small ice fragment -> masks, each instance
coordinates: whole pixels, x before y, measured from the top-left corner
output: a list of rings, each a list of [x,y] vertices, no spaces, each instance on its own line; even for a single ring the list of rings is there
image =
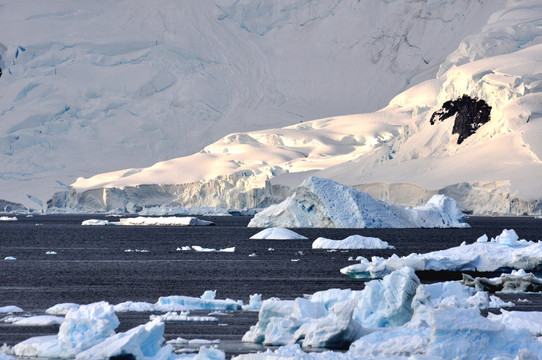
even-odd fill
[[[0,221],[17,221],[17,218],[16,217],[0,216]]]
[[[16,258],[11,256],[6,256],[4,260],[10,260],[8,261],[16,260]]]
[[[7,306],[0,307],[0,314],[11,313],[15,313],[24,312],[22,311],[24,310],[19,307],[11,305]]]
[[[46,255],[57,255],[57,252],[53,251],[48,251],[47,250]]]
[[[301,259],[291,259],[292,262],[297,262]]]
[[[275,251],[275,249],[273,248],[268,248],[269,253],[270,252]]]
[[[253,253],[248,256],[250,257],[256,257],[257,256],[256,253]]]

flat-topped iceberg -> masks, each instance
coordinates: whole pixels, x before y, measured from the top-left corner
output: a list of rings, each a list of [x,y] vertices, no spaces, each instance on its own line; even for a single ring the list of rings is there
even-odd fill
[[[307,237],[301,235],[291,230],[280,227],[272,227],[263,230],[257,233],[250,237],[250,239],[260,239],[283,240],[292,240],[299,239],[306,240]]]
[[[214,225],[214,223],[210,221],[200,219],[196,217],[177,217],[173,216],[169,217],[146,217],[138,216],[140,217],[126,218],[120,218],[118,222],[113,222],[106,220],[92,219],[84,220],[81,225],[90,226],[94,225],[97,226],[115,225],[132,226],[205,226]]]
[[[1,321],[5,323],[9,323],[15,326],[43,326],[60,325],[64,321],[64,317],[59,316],[47,315],[38,315],[36,316],[25,317],[17,316],[10,316],[2,319]]]
[[[386,242],[378,238],[372,237],[366,237],[359,235],[353,235],[341,240],[334,240],[321,237],[318,238],[313,242],[312,247],[314,249],[394,249],[394,247],[390,245]]]
[[[207,290],[200,298],[185,296],[180,296],[178,295],[174,296],[160,297],[156,304],[154,306],[156,311],[172,311],[195,310],[242,310],[243,303],[241,300],[223,299],[215,299],[216,295],[216,291]]]
[[[362,192],[328,179],[310,177],[295,189],[295,193],[279,204],[272,205],[255,215],[248,225],[250,227],[269,227],[278,226],[291,228],[302,227],[351,228],[431,228],[470,227],[465,222],[464,217],[455,201],[443,195],[434,195],[425,205],[414,208],[404,208],[375,199],[366,193]]]
[[[440,271],[476,271],[487,272],[514,269],[536,270],[542,266],[542,241],[534,242],[520,239],[514,230],[505,230],[498,236],[489,240],[485,235],[481,237],[474,243],[468,245],[464,243],[457,247],[423,254],[413,254],[403,257],[399,257],[395,254],[389,258],[374,257],[369,261],[362,257],[360,263],[343,268],[341,272],[354,278],[366,279],[371,278],[379,278],[405,266],[409,266],[417,271],[429,270]]]

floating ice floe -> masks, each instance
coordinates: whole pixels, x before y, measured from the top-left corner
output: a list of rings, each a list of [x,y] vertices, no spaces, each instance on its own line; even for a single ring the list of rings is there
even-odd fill
[[[249,238],[251,239],[260,239],[283,240],[289,240],[302,239],[304,240],[308,238],[301,235],[291,230],[279,227],[273,227],[262,230]]]
[[[87,219],[89,220],[84,220],[81,225],[86,226],[106,226],[110,224],[111,223],[107,220],[93,219]]]
[[[46,313],[52,315],[65,315],[70,311],[74,311],[78,309],[79,309],[80,305],[79,304],[71,303],[61,303],[55,305],[51,307],[46,310]]]
[[[129,253],[134,253],[132,252],[139,253],[149,253],[150,251],[151,250],[143,249],[127,249],[125,250],[124,251],[124,252]]]
[[[205,226],[214,225],[214,223],[210,221],[199,219],[196,217],[135,217],[133,218],[122,218],[115,222],[105,220],[93,219],[89,219],[82,222],[82,225],[93,226],[91,225],[100,226],[114,225],[129,226]]]
[[[232,247],[220,249],[208,248],[204,248],[200,246],[193,245],[191,248],[193,250],[197,252],[228,252],[230,253],[235,252],[235,247]]]
[[[197,217],[136,217],[134,218],[121,218],[118,223],[113,223],[116,225],[127,225],[140,226],[144,225],[153,226],[205,226],[214,225],[214,223],[210,221],[198,219]]]
[[[517,269],[534,270],[542,266],[542,242],[520,240],[514,230],[504,230],[500,235],[488,241],[487,236],[480,237],[475,243],[467,245],[463,243],[458,247],[422,254],[411,254],[405,257],[399,257],[395,254],[389,258],[374,257],[369,261],[363,257],[359,258],[361,262],[341,269],[342,273],[352,277],[364,279],[381,277],[405,266],[409,266],[417,271],[427,270],[442,271],[475,271],[488,272],[502,270]]]
[[[13,305],[10,305],[6,306],[0,307],[0,314],[18,313],[23,312],[23,311],[24,310],[19,307]]]
[[[222,299],[215,299],[216,295],[216,290],[207,290],[200,298],[185,296],[176,296],[160,297],[154,306],[156,311],[173,311],[196,310],[242,310],[243,302],[242,300]]]
[[[394,249],[394,247],[390,245],[386,242],[378,238],[372,237],[366,237],[359,235],[353,235],[341,240],[334,240],[321,237],[317,238],[312,244],[312,249]]]
[[[188,311],[184,311],[180,313],[174,312],[168,312],[164,314],[160,315],[150,315],[150,319],[153,320],[158,319],[163,322],[217,322],[218,318],[211,316],[191,316]]]
[[[5,323],[8,323],[15,326],[43,326],[60,325],[64,321],[64,317],[48,315],[40,315],[36,316],[26,317],[15,316],[11,316],[0,320]]]
[[[169,312],[180,311],[203,310],[217,311],[220,310],[235,310],[258,311],[262,303],[262,299],[260,294],[254,294],[250,296],[248,305],[244,305],[242,300],[222,299],[216,299],[216,291],[212,290],[207,290],[201,297],[177,296],[160,297],[156,303],[126,301],[113,306],[114,312]],[[58,304],[46,310],[47,314],[58,315],[64,315],[71,310],[77,310],[81,305],[70,303]]]
[[[190,340],[179,337],[178,338],[169,340],[165,344],[180,345],[198,346],[205,345],[211,345],[220,344],[220,339],[211,340],[201,339],[192,339]]]
[[[16,217],[0,216],[0,221],[16,221],[18,220],[17,217]]]
[[[443,195],[435,195],[424,205],[413,209],[401,207],[374,199],[368,194],[328,179],[310,177],[297,187],[294,194],[279,204],[271,206],[256,214],[247,226],[252,227],[266,227],[279,226],[291,228],[302,227],[350,228],[430,228],[469,227],[456,202],[452,199]]]
[[[510,274],[501,274],[500,277],[492,278],[477,277],[475,278],[464,273],[462,283],[468,286],[474,287],[476,290],[494,292],[498,291],[507,292],[538,292],[542,291],[542,279],[537,277],[531,273],[527,273],[522,269],[514,271]]]
[[[263,303],[257,324],[246,333],[242,340],[268,345],[283,346],[276,350],[263,353],[240,355],[235,360],[324,359],[339,359],[343,360],[381,358],[401,358],[410,356],[437,359],[492,359],[498,356],[512,359],[518,356],[542,354],[542,345],[535,335],[541,330],[542,316],[534,317],[531,324],[509,326],[515,313],[511,311],[506,319],[481,316],[481,309],[488,308],[493,303],[486,292],[478,292],[457,282],[449,282],[421,285],[413,270],[405,267],[386,276],[382,279],[368,282],[365,289],[360,291],[334,289],[318,292],[310,296],[293,300],[268,299]],[[307,353],[302,348],[322,347],[327,348],[350,346],[346,353],[339,352]]]

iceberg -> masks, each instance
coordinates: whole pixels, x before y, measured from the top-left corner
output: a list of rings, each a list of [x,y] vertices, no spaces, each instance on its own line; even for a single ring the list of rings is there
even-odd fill
[[[479,291],[485,291],[494,292],[498,291],[505,292],[538,292],[542,291],[542,279],[537,277],[532,273],[527,273],[522,269],[514,271],[510,274],[501,274],[500,277],[490,279],[482,277],[473,278],[471,275],[463,274],[462,284],[473,287]]]
[[[119,333],[106,339],[100,343],[76,355],[76,360],[108,359],[118,357],[131,355],[130,359],[147,360],[166,360],[170,359],[173,349],[171,345],[162,346],[164,340],[163,336],[164,328],[164,324],[157,319],[148,323],[136,327],[123,333]]]
[[[375,199],[366,193],[328,179],[309,177],[299,186],[295,189],[295,193],[279,204],[272,205],[255,215],[248,225],[250,227],[267,227],[278,226],[291,228],[302,227],[351,228],[415,228],[426,227],[430,228],[469,227],[456,202],[452,199],[443,195],[434,195],[425,205],[413,208],[404,208]]]
[[[412,269],[404,268],[393,273],[381,281],[377,280],[369,282],[364,290],[358,291],[333,289],[315,293],[307,299],[283,300],[273,298],[265,300],[260,309],[258,321],[243,337],[243,341],[259,343],[266,345],[284,345],[300,341],[303,347],[342,347],[347,346],[366,332],[363,328],[399,326],[409,321],[413,314],[411,303],[420,282]]]
[[[89,219],[82,222],[82,225],[91,226],[91,225],[100,226],[113,225],[136,226],[205,226],[214,225],[214,223],[210,221],[198,219],[197,217],[146,217],[138,216],[140,217],[128,218],[122,218],[117,222],[111,222],[107,220]]]
[[[405,266],[409,266],[417,271],[427,270],[442,271],[475,271],[488,272],[512,269],[536,270],[542,266],[542,242],[536,242],[524,240],[520,240],[515,231],[505,229],[500,235],[493,239],[487,241],[487,236],[480,237],[475,243],[467,245],[463,244],[457,247],[423,254],[413,254],[403,257],[393,255],[389,258],[374,257],[369,261],[362,257],[359,263],[341,269],[341,273],[345,274],[354,278],[365,279],[381,277]]]
[[[64,317],[48,315],[39,315],[37,316],[26,317],[14,316],[8,317],[1,320],[2,322],[9,323],[15,326],[44,326],[59,325],[63,323]]]
[[[119,320],[115,314],[112,306],[105,302],[100,302],[87,305],[82,305],[77,309],[68,311],[63,322],[60,326],[58,334],[51,336],[41,336],[28,339],[14,346],[15,355],[19,356],[53,358],[71,358],[79,353],[96,345],[115,334],[115,330],[119,324]]]
[[[227,252],[231,253],[235,252],[235,247],[232,247],[220,249],[208,248],[204,248],[200,246],[193,245],[191,248],[193,250],[197,252]]]
[[[52,315],[66,315],[69,311],[73,311],[77,310],[80,306],[79,304],[71,303],[62,303],[54,305],[46,310],[46,313]]]
[[[299,239],[304,240],[308,239],[308,238],[297,233],[291,230],[279,227],[272,227],[263,230],[257,233],[250,237],[250,239],[260,239],[283,240],[295,240]]]
[[[395,247],[390,245],[386,242],[378,238],[372,237],[366,237],[359,235],[353,235],[341,240],[334,240],[321,237],[317,238],[312,244],[312,249],[394,249]]]
[[[87,219],[82,222],[81,225],[86,226],[105,226],[110,225],[110,222],[108,220],[92,219]]]
[[[190,316],[188,311],[179,313],[175,312],[168,312],[164,314],[160,315],[151,315],[150,318],[152,320],[158,319],[162,322],[214,322],[218,321],[218,318],[211,316]]]
[[[238,355],[235,360],[286,359],[339,359],[343,360],[387,358],[474,359],[494,359],[501,355],[503,359],[536,359],[535,355],[542,354],[542,344],[536,339],[542,330],[542,317],[539,312],[529,320],[522,323],[521,319],[529,319],[529,314],[502,310],[502,315],[490,315],[486,318],[481,315],[481,309],[486,309],[491,301],[487,293],[481,292],[457,282],[445,282],[426,285],[421,284],[411,268],[403,268],[379,280],[370,281],[364,290],[331,289],[293,300],[268,299],[264,302],[259,314],[258,323],[245,334],[243,340],[272,345],[282,345],[277,349],[255,354]],[[304,348],[315,346],[328,348],[335,346],[347,347],[350,342],[349,350],[343,353],[326,351],[321,353],[305,352]]]
[[[143,225],[154,226],[203,226],[214,225],[214,222],[199,219],[196,217],[137,217],[133,218],[121,218],[118,223],[113,223],[116,225],[132,225],[139,226]]]
[[[208,290],[199,298],[186,296],[181,296],[177,295],[165,297],[160,297],[154,306],[156,311],[173,311],[196,310],[242,310],[243,301],[239,300],[225,299],[226,300],[219,299],[215,299],[216,295],[216,291]]]
[[[81,305],[68,311],[57,335],[49,336],[41,336],[28,339],[14,346],[13,351],[16,356],[21,357],[53,358],[57,359],[72,358],[83,360],[106,359],[118,357],[131,358],[146,360],[167,360],[172,358],[172,345],[162,346],[164,342],[163,334],[164,330],[164,323],[157,319],[145,324],[141,325],[122,333],[114,333],[119,323],[112,306],[105,302],[100,302],[87,305]],[[58,306],[51,311],[59,311],[70,306]]]
[[[0,307],[0,314],[11,313],[17,313],[24,312],[22,311],[24,310],[19,307],[12,305],[7,305],[9,306],[4,306]]]

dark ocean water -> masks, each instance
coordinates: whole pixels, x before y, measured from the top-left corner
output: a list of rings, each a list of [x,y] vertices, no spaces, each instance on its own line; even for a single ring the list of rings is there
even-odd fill
[[[349,257],[405,255],[443,249],[474,241],[483,234],[493,237],[501,233],[503,229],[514,229],[520,237],[530,240],[542,239],[542,220],[524,217],[518,218],[495,218],[469,217],[470,229],[294,229],[310,240],[248,240],[251,236],[262,229],[246,228],[248,217],[199,217],[216,222],[216,226],[204,227],[144,227],[80,226],[83,219],[102,218],[115,221],[113,217],[81,215],[37,215],[32,217],[19,216],[17,222],[0,222],[0,306],[16,305],[33,314],[43,314],[48,307],[65,302],[85,304],[103,300],[115,304],[129,300],[155,303],[160,296],[178,295],[199,296],[206,290],[217,290],[217,298],[239,299],[247,303],[250,294],[259,293],[265,298],[274,297],[290,299],[330,288],[364,289],[364,282],[350,279],[339,272],[341,268],[350,265]],[[239,345],[240,338],[257,320],[257,313],[237,312],[220,318],[219,323],[166,323],[165,339],[180,338],[222,339],[221,347],[231,354],[259,348]],[[354,234],[377,237],[395,246],[395,250],[351,250],[347,252],[332,252],[311,249],[312,241],[321,236],[333,239],[341,239]],[[14,344],[32,336],[57,333],[58,327],[16,327],[0,322],[0,343]],[[508,301],[516,301],[520,298],[531,301],[518,303],[518,310],[542,310],[542,294],[500,296]],[[147,321],[149,314],[119,314],[121,325],[117,331],[123,331]],[[175,251],[179,247],[192,245],[213,248],[236,247],[235,253],[204,253],[192,251]],[[445,280],[461,274],[424,274],[423,281]],[[3,261],[6,256],[14,256],[17,261]],[[147,250],[149,252],[125,252],[130,249]],[[55,251],[58,255],[47,255],[46,251]]]

